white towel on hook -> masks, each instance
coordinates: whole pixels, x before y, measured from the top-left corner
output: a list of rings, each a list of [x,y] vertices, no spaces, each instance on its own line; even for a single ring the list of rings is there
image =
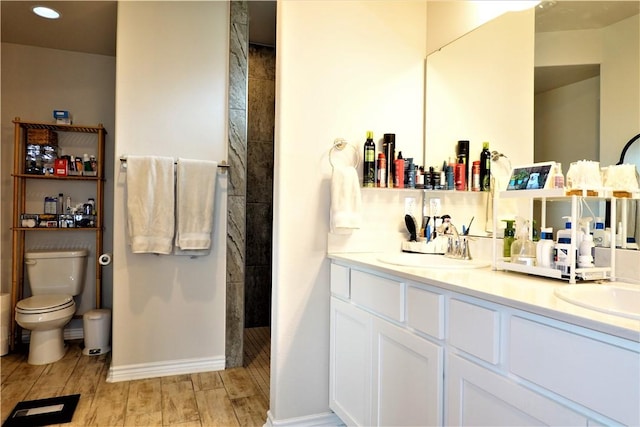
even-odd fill
[[[356,169],[352,166],[334,166],[331,181],[331,197],[330,220],[330,232],[342,234],[349,233],[351,229],[357,229],[361,227],[362,219],[362,205],[360,188],[358,175]]]
[[[211,248],[211,236],[213,225],[216,178],[218,165],[216,161],[193,160],[180,158],[178,162],[176,180],[176,192],[177,196],[176,211],[176,234],[175,243],[177,255],[206,255]]]
[[[175,201],[174,184],[174,159],[169,157],[147,156],[127,156],[127,205],[128,227],[131,248],[133,253],[146,253],[171,254],[175,222],[174,209]]]

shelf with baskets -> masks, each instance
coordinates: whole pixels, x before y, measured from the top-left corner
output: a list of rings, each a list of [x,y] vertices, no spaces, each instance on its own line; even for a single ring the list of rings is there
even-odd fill
[[[14,319],[16,303],[23,297],[24,281],[24,262],[27,234],[36,240],[40,236],[56,236],[50,232],[94,233],[93,253],[95,261],[95,308],[101,308],[102,268],[98,261],[103,248],[104,159],[106,131],[102,124],[94,126],[56,124],[24,121],[19,118],[14,118],[13,202],[12,245],[11,318]],[[55,213],[46,212],[39,203],[30,189],[37,185],[50,188],[55,186],[57,195],[62,190],[74,193],[89,192],[93,201],[90,211],[76,212],[67,206],[62,211],[59,207],[64,205],[63,201],[56,205]],[[62,156],[61,149],[68,150],[81,150],[92,155],[87,165],[85,161],[71,163],[71,156]],[[17,324],[12,320],[10,344],[12,348],[17,341]],[[68,195],[68,205],[72,201]]]
[[[533,201],[541,201],[541,228],[546,228],[546,215],[547,203],[558,202],[571,202],[570,215],[572,225],[571,232],[571,241],[567,254],[568,271],[563,271],[555,266],[547,267],[532,265],[518,264],[498,255],[503,252],[498,248],[502,246],[502,240],[498,244],[497,233],[493,233],[493,266],[495,270],[504,270],[547,277],[556,279],[565,280],[572,284],[579,280],[615,280],[615,244],[611,244],[609,261],[607,265],[588,267],[579,267],[577,263],[578,241],[579,206],[584,200],[609,202],[610,206],[612,219],[616,217],[616,198],[612,196],[604,197],[589,195],[566,195],[565,189],[537,190],[502,191],[497,194],[494,200],[493,213],[493,228],[497,231],[500,204],[500,200],[511,199],[526,199],[529,203],[530,221],[533,215]]]

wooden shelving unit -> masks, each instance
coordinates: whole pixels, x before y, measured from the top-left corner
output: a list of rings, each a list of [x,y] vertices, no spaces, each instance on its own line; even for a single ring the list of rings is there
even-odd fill
[[[15,321],[15,305],[23,297],[24,276],[24,258],[26,233],[36,233],[61,231],[82,232],[95,232],[95,308],[101,308],[102,268],[98,260],[103,248],[103,224],[104,184],[104,160],[106,131],[101,123],[96,126],[66,125],[23,121],[18,117],[13,120],[14,132],[13,199],[12,250],[11,314],[10,345],[12,350],[18,340],[18,327]],[[26,197],[28,182],[34,180],[54,180],[66,186],[71,185],[75,182],[95,182],[95,198],[96,204],[95,227],[69,228],[29,228],[21,226],[21,214],[26,213]],[[27,133],[28,129],[45,129],[57,132],[70,132],[92,134],[96,136],[96,150],[97,172],[96,176],[65,176],[28,174],[25,170],[25,165],[27,142]]]

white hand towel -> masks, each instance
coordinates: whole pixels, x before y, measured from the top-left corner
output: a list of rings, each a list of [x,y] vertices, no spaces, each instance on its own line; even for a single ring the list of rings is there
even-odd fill
[[[217,162],[185,159],[179,158],[177,169],[177,203],[176,212],[177,228],[175,246],[181,250],[208,250],[211,245],[211,234],[213,226],[213,217],[217,168]]]
[[[127,203],[128,225],[131,248],[133,253],[148,253],[171,254],[175,220],[174,213],[174,158],[151,156],[127,156]]]
[[[360,228],[362,221],[361,205],[362,205],[359,181],[358,175],[356,169],[352,166],[335,166],[333,170],[331,184],[330,228],[333,233],[342,233],[349,232],[350,229],[356,229]]]

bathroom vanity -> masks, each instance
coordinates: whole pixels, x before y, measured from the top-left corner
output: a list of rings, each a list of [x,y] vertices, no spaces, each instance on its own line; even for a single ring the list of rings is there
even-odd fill
[[[382,262],[380,254],[368,253],[331,254],[330,399],[330,408],[348,425],[640,425],[640,320],[601,313],[573,305],[554,296],[555,288],[569,285],[564,282],[508,272],[492,271],[489,267],[464,269],[403,267]]]

